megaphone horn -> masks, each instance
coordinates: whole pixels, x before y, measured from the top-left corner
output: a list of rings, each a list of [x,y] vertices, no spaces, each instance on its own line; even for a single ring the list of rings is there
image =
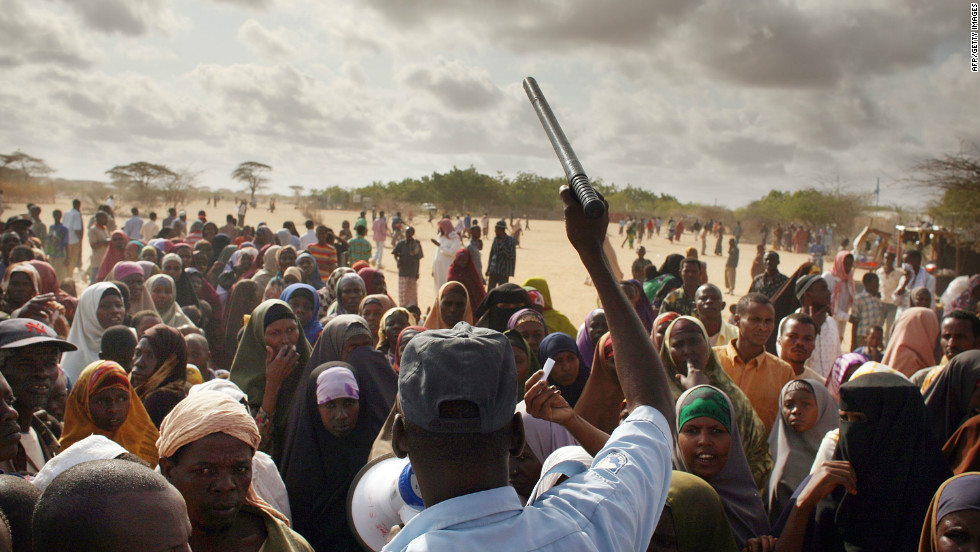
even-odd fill
[[[391,528],[396,525],[403,525],[424,509],[417,481],[408,458],[399,459],[391,453],[371,461],[362,468],[355,477],[348,492],[347,511],[349,525],[358,541],[365,550],[379,552],[386,543]]]

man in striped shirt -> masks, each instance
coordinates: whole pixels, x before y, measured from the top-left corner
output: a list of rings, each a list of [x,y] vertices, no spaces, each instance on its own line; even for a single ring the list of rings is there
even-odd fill
[[[319,225],[315,231],[317,242],[307,246],[307,251],[313,256],[317,263],[320,274],[323,278],[327,278],[338,266],[338,261],[337,252],[331,243],[334,238],[333,233],[325,225]]]

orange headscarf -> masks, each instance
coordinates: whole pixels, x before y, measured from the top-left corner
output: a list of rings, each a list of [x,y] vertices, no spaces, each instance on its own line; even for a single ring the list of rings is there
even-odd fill
[[[466,303],[462,321],[472,325],[473,323],[473,316],[467,289],[463,284],[457,281],[451,280],[443,284],[438,293],[433,306],[428,316],[425,320],[424,325],[427,329],[448,329],[441,315],[441,298],[447,293],[451,291],[461,291],[466,299]]]
[[[911,377],[918,370],[936,365],[936,360],[934,354],[936,343],[940,333],[939,322],[935,312],[930,309],[921,307],[914,307],[906,310],[898,318],[896,322],[881,363],[900,372],[907,377]]]
[[[111,361],[98,361],[90,364],[82,371],[78,379],[74,384],[67,400],[64,429],[60,441],[62,450],[79,441],[93,434],[105,436],[155,467],[158,462],[159,457],[155,443],[158,437],[158,432],[135,391],[130,384],[126,373],[120,365]],[[88,406],[90,397],[104,389],[119,388],[128,391],[130,400],[130,409],[125,421],[119,429],[110,433],[95,425]]]
[[[162,422],[157,446],[162,457],[170,458],[182,447],[215,433],[223,433],[240,440],[257,450],[261,439],[258,427],[245,406],[223,393],[216,391],[202,391],[190,395],[175,406]],[[285,523],[289,523],[285,516],[258,496],[253,487],[250,483],[244,502]]]

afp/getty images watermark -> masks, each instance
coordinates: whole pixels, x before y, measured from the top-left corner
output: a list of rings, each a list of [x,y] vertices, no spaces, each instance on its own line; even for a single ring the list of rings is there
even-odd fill
[[[975,2],[971,2],[970,7],[971,12],[970,21],[971,30],[970,35],[971,47],[971,72],[977,73],[980,69],[980,12],[980,3]]]

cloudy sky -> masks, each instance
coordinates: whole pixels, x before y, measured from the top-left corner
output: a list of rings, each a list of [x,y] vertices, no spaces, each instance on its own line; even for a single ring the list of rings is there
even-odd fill
[[[907,202],[908,192],[894,183],[916,159],[960,150],[965,141],[980,142],[980,78],[969,71],[969,3],[949,0],[756,0],[357,0],[0,0],[0,151],[21,150],[44,159],[64,178],[102,179],[111,166],[142,160],[200,171],[203,186],[236,187],[228,175],[240,161],[254,160],[273,165],[273,186],[287,195],[289,185],[353,187],[472,165],[484,173],[561,175],[561,170],[520,85],[527,74],[536,77],[589,174],[620,185],[632,184],[692,201],[741,205],[774,189],[796,189],[837,179],[856,190],[871,191],[880,176],[883,203]]]

